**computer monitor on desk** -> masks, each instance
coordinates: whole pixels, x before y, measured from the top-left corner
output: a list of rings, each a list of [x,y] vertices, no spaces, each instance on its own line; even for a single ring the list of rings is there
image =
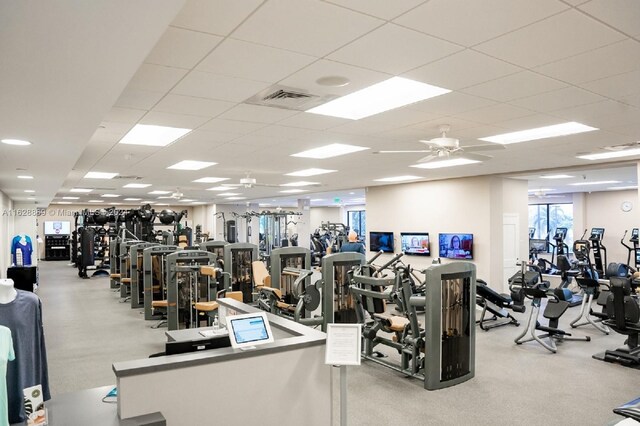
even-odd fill
[[[266,313],[260,312],[225,317],[232,347],[242,349],[244,349],[258,345],[269,343],[274,341],[274,339]]]

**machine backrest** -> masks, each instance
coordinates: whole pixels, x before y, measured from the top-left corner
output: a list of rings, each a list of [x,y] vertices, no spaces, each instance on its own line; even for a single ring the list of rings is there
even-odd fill
[[[252,262],[252,269],[255,285],[260,286],[264,285],[270,287],[271,285],[271,281],[269,273],[264,262],[258,260]]]
[[[571,265],[566,255],[558,255],[557,258],[557,264],[558,268],[561,272],[565,272],[570,270],[571,269]]]
[[[631,292],[630,280],[625,277],[610,277],[611,293],[607,299],[606,310],[608,316],[615,321],[616,327],[620,330],[626,330],[629,325],[637,325],[640,320],[640,308],[637,302],[630,296]]]
[[[626,277],[629,273],[629,266],[621,263],[612,263],[607,266],[606,271],[606,277]]]

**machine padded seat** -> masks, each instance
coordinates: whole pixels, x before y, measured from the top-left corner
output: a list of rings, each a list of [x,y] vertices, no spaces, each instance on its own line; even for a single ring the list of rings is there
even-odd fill
[[[282,294],[281,290],[269,287],[264,287],[260,290],[271,293],[279,300],[282,300]]]
[[[131,278],[121,278],[121,282],[124,284],[130,284],[131,282]]]
[[[562,316],[569,306],[569,303],[565,301],[559,301],[555,302],[549,301],[543,315],[545,318],[552,319],[556,319]],[[548,331],[547,329],[543,331]]]
[[[152,307],[155,308],[167,308],[169,307],[169,303],[168,300],[158,300],[152,302]],[[174,306],[175,306],[175,304],[171,305]]]
[[[213,301],[210,301],[206,302],[196,302],[195,305],[195,309],[198,311],[210,312],[218,309],[219,305],[217,302]]]
[[[254,282],[256,286],[264,286],[271,287],[271,278],[264,262],[258,260],[252,262],[252,270]]]
[[[110,274],[110,278],[115,279],[120,279],[121,275],[122,274],[120,274],[112,273],[114,274]]]
[[[295,311],[295,307],[294,305],[290,305],[284,302],[280,301],[279,301],[275,303],[277,307],[282,310],[287,310],[292,312]]]
[[[206,276],[210,276],[215,277],[216,273],[216,268],[211,266],[201,266],[200,269],[200,274]]]
[[[402,332],[408,326],[409,322],[408,318],[403,317],[385,314],[375,314],[372,316],[376,319],[382,320],[387,327],[391,330],[395,332]]]
[[[484,281],[480,280],[476,280],[476,291],[477,295],[482,297],[497,305],[502,306],[508,305],[512,303],[511,297],[505,294],[501,294],[490,288]]]

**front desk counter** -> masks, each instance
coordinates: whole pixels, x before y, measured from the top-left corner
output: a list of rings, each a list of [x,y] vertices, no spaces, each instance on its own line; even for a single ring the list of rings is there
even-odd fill
[[[314,329],[275,315],[267,314],[274,336],[274,341],[245,351],[226,347],[182,354],[114,363],[113,370],[116,376],[118,389],[118,415],[124,419],[148,413],[161,412],[169,425],[224,424],[277,424],[281,425],[299,423],[301,418],[309,426],[331,424],[331,367],[324,364],[326,334]],[[232,299],[219,299],[220,316],[258,312],[263,311]],[[198,333],[204,329],[191,329],[167,332],[168,341],[195,341],[205,338]]]

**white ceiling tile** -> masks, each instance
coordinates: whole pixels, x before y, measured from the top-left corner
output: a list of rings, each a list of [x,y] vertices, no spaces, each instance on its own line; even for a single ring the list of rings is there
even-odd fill
[[[122,93],[116,102],[114,106],[128,108],[149,110],[164,96],[164,92],[158,92],[135,89],[130,88],[126,88]]]
[[[130,124],[134,124],[148,111],[144,110],[127,108],[117,107],[112,107],[110,111],[103,117],[103,121],[110,122],[126,123]]]
[[[260,82],[252,80],[241,79],[202,72],[192,71],[172,90],[172,93],[190,96],[222,100],[234,102],[242,102],[255,94],[268,87],[268,83]]]
[[[320,57],[329,53],[382,24],[381,20],[326,3],[309,0],[280,0],[268,2],[247,19],[233,34],[234,38],[258,43]],[[286,24],[282,25],[277,24],[283,21],[286,16]]]
[[[266,126],[264,123],[256,123],[239,121],[218,119],[213,119],[198,130],[214,131],[239,135],[248,134]]]
[[[640,5],[637,0],[593,0],[580,6],[580,9],[629,35],[634,36],[640,35]]]
[[[360,135],[374,135],[386,130],[391,129],[389,125],[383,123],[361,120],[357,120],[332,128],[332,132]]]
[[[180,12],[173,21],[172,25],[198,31],[222,35],[227,35],[235,28],[252,12],[263,3],[263,0],[245,0],[241,1],[233,0],[188,0]]]
[[[191,148],[196,147],[200,147],[205,148],[209,145],[216,146],[229,142],[238,137],[237,134],[203,130],[199,129],[191,132],[170,146],[187,146]]]
[[[574,84],[578,84],[635,70],[640,68],[640,43],[634,40],[628,39],[587,52],[538,67],[534,71]]]
[[[162,65],[179,68],[191,69],[215,47],[223,38],[221,37],[194,31],[182,29],[169,26],[166,31],[145,60],[146,63]]]
[[[302,112],[281,121],[278,123],[284,126],[296,127],[315,130],[325,130],[351,121],[350,120],[342,118],[326,116],[322,115]]]
[[[562,110],[554,111],[553,115],[564,118],[568,121],[574,121],[602,129],[607,129],[609,128],[634,124],[640,121],[640,109],[609,100],[583,105]]]
[[[458,113],[475,109],[491,105],[496,103],[495,101],[479,97],[466,94],[461,92],[454,91],[443,95],[423,101],[417,103],[411,104],[411,109],[416,109],[421,111],[430,112],[439,115],[453,115]]]
[[[456,45],[394,24],[388,23],[329,55],[328,59],[396,75],[449,55],[463,48]]]
[[[567,85],[558,81],[534,73],[529,71],[524,71],[477,85],[461,90],[466,93],[502,102],[507,102],[512,100],[560,89],[567,86]]]
[[[636,123],[619,126],[612,126],[608,128],[609,131],[620,134],[632,137],[636,140],[640,140],[640,122]]]
[[[342,96],[348,94],[384,80],[390,77],[390,75],[328,60],[319,60],[285,79],[279,82],[280,84],[295,88],[306,90],[312,94],[321,95],[333,95]],[[339,76],[348,78],[351,82],[347,85],[342,87],[330,87],[317,84],[315,80],[327,76]]]
[[[452,90],[456,90],[508,75],[523,70],[515,66],[473,50],[467,49],[465,50],[408,72],[403,76],[416,80],[442,87]]]
[[[188,96],[172,94],[168,94],[155,106],[153,110],[163,112],[204,116],[209,117],[214,117],[233,107],[235,103],[224,101]]]
[[[456,132],[466,129],[477,128],[483,124],[452,116],[448,117],[443,117],[410,126],[410,127],[421,130],[424,132],[422,139],[429,139],[441,136],[439,130],[440,126],[445,124],[450,126],[450,130],[449,134],[454,137],[455,137]]]
[[[181,79],[186,75],[187,70],[152,64],[142,64],[129,83],[126,89],[136,89],[159,92],[167,92]]]
[[[636,70],[631,72],[601,79],[582,84],[581,87],[585,88],[599,94],[621,102],[636,105],[640,102],[640,70]]]
[[[572,5],[572,6],[576,6],[590,1],[592,0],[561,0],[563,1]]]
[[[392,1],[384,0],[327,0],[328,2],[367,14],[372,15],[387,20],[389,20],[407,11],[425,1],[426,0],[396,0]]]
[[[558,90],[511,101],[510,103],[521,107],[540,112],[557,110],[590,103],[597,102],[604,100],[602,96],[571,86]]]
[[[243,104],[239,104],[219,116],[221,119],[242,121],[262,123],[274,123],[296,114],[299,112],[271,107]]]
[[[150,111],[140,122],[140,124],[145,124],[183,128],[195,129],[209,120],[211,118],[192,115],[175,114],[155,111]]]
[[[529,0],[487,0],[479,1],[457,0],[430,0],[417,8],[394,20],[394,22],[452,42],[467,46],[472,46],[537,21],[569,7],[556,0],[538,0],[533,2]]]
[[[457,117],[480,123],[489,124],[493,124],[497,122],[508,120],[515,118],[531,115],[531,111],[504,103],[489,106],[462,113],[456,114]]]
[[[197,66],[195,70],[259,81],[275,83],[316,60],[315,57],[238,40],[228,38],[222,43]]]
[[[573,9],[572,9],[526,27],[476,46],[475,49],[504,60],[524,67],[531,68],[604,46],[625,39],[623,35]]]
[[[271,125],[258,130],[252,133],[251,136],[267,137],[277,139],[275,140],[290,139],[303,140],[316,132],[309,129],[304,129],[297,127],[291,127],[279,125]],[[290,144],[290,142],[286,142],[286,144]]]

